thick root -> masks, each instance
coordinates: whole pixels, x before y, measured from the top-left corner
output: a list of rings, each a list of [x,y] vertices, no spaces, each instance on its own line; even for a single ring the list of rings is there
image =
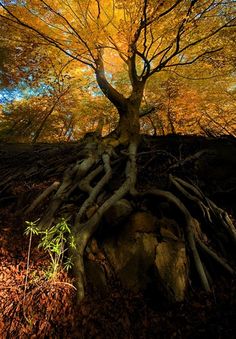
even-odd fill
[[[123,184],[107,199],[100,205],[91,217],[87,221],[83,222],[83,217],[86,211],[91,205],[95,203],[97,197],[102,191],[104,187],[110,180],[112,176],[112,170],[110,162],[111,152],[102,154],[102,157],[105,174],[92,189],[89,189],[89,197],[85,200],[77,214],[73,228],[73,234],[75,241],[76,247],[73,251],[73,257],[74,268],[78,283],[76,287],[78,291],[77,293],[78,301],[81,301],[84,297],[85,289],[84,285],[86,280],[85,275],[83,258],[84,252],[88,242],[98,227],[100,221],[105,212],[118,201],[124,197],[129,192],[134,192],[137,178],[136,156],[137,150],[137,145],[133,144],[130,144],[129,149],[129,158],[127,163],[125,172],[126,174],[126,178]],[[83,179],[83,186],[86,181],[86,186],[91,187],[90,183],[91,179],[95,177],[95,173],[100,173],[100,166],[97,169],[90,173],[87,177]]]
[[[73,167],[65,172],[64,177],[62,183],[55,194],[50,204],[46,213],[40,222],[39,227],[41,229],[45,229],[50,228],[54,220],[55,214],[64,201],[65,202],[73,191],[77,188],[79,180],[84,177],[91,168],[95,163],[97,159],[96,159],[93,154],[91,156],[79,162]]]
[[[201,259],[198,252],[194,235],[194,231],[196,226],[196,222],[195,220],[191,215],[189,211],[186,207],[181,201],[180,199],[170,192],[157,189],[153,189],[141,194],[142,198],[143,197],[147,195],[151,195],[164,198],[175,205],[182,213],[184,217],[186,225],[185,234],[186,234],[186,238],[194,260],[195,266],[199,276],[200,280],[205,291],[210,292],[210,287],[204,267]]]
[[[236,232],[234,226],[227,213],[219,208],[201,192],[199,188],[180,178],[169,175],[172,192],[158,189],[152,189],[141,193],[137,191],[136,185],[137,177],[137,165],[136,161],[138,142],[130,142],[127,149],[119,150],[120,157],[117,156],[118,151],[113,149],[110,142],[107,147],[105,143],[96,146],[95,151],[87,152],[84,159],[82,159],[66,171],[61,184],[57,182],[46,189],[32,204],[25,212],[29,213],[34,209],[56,189],[57,190],[49,204],[48,210],[41,219],[39,226],[44,229],[50,227],[59,214],[59,210],[75,192],[79,195],[79,207],[75,215],[70,218],[74,246],[70,248],[70,254],[72,258],[74,275],[76,279],[77,297],[79,303],[84,298],[86,290],[86,278],[84,264],[84,253],[88,243],[98,228],[101,220],[105,213],[118,201],[128,195],[135,200],[151,196],[166,200],[176,207],[181,213],[185,226],[180,233],[184,235],[184,239],[189,255],[190,261],[192,261],[204,291],[211,292],[211,278],[207,268],[207,263],[204,261],[205,257],[210,258],[231,275],[235,275],[235,270],[226,260],[215,243],[220,231],[226,231],[230,240],[236,243]],[[117,175],[115,166],[121,159],[126,161],[126,166],[122,168],[122,173],[114,180],[114,175]],[[114,189],[108,186],[113,181],[119,182],[119,187]],[[193,157],[185,160],[189,162],[203,154],[198,152]],[[209,247],[208,237],[210,233],[213,246]],[[199,213],[195,216],[195,213],[196,209]]]
[[[29,214],[30,213],[37,207],[53,192],[59,187],[60,183],[61,182],[56,181],[51,185],[36,198],[30,206],[26,209],[25,214]]]

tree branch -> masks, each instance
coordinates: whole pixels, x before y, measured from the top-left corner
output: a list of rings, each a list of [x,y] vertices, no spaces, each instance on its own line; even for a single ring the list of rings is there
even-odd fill
[[[205,55],[217,52],[223,49],[221,48],[217,48],[219,49],[209,50],[211,51],[206,51],[196,57],[191,60],[184,62],[176,63],[168,65],[165,65],[165,69],[166,68],[177,66],[189,65],[192,64],[199,59]]]
[[[126,98],[120,93],[107,81],[105,73],[104,65],[101,54],[101,51],[98,51],[99,55],[98,55],[97,59],[95,59],[96,66],[95,73],[97,82],[100,88],[106,97],[115,105],[118,110],[123,110],[126,108],[127,102]]]
[[[60,50],[68,56],[84,64],[89,66],[94,69],[93,61],[89,62],[77,57],[77,55],[73,54],[65,47],[60,42],[41,32],[41,31],[26,23],[20,19],[4,5],[0,2],[0,7],[1,7],[9,14],[11,18],[8,18],[8,17],[1,14],[0,13],[0,17],[15,23],[28,29],[32,31],[48,42],[55,47]]]

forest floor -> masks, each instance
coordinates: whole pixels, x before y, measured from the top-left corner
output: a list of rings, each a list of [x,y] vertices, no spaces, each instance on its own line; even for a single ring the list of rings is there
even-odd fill
[[[61,269],[53,279],[48,278],[47,272],[50,262],[48,254],[38,247],[38,239],[34,236],[30,253],[29,269],[27,272],[27,262],[29,239],[24,233],[26,227],[25,220],[21,216],[20,211],[30,204],[39,193],[53,182],[60,179],[65,168],[76,159],[77,152],[80,145],[74,144],[38,144],[34,145],[14,144],[0,144],[0,297],[0,338],[108,338],[164,338],[168,339],[173,338],[236,338],[236,286],[235,281],[226,276],[221,277],[214,283],[214,293],[209,295],[196,288],[191,288],[185,302],[172,305],[141,294],[135,294],[122,288],[118,281],[113,281],[107,294],[99,295],[89,291],[84,301],[79,307],[75,306],[75,291],[73,287],[73,277]],[[189,137],[172,136],[155,138],[147,137],[140,147],[138,161],[140,186],[157,184],[162,185],[162,174],[175,165],[176,171],[186,172],[190,178],[197,179],[204,192],[227,210],[234,220],[236,213],[236,141],[225,139],[206,139],[202,137]],[[191,159],[183,164],[183,160],[204,149],[218,149],[218,160],[211,158],[193,163]],[[37,220],[38,214],[30,214],[30,221]],[[28,280],[26,285],[26,275]]]

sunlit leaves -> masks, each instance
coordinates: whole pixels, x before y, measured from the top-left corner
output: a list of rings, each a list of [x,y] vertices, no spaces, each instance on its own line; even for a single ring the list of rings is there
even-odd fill
[[[51,130],[51,140],[57,137],[65,140],[70,134],[72,139],[95,126],[101,115],[112,124],[115,120],[114,115],[115,110],[102,94],[96,83],[94,75],[99,66],[97,60],[101,59],[105,69],[105,76],[109,84],[126,98],[132,94],[135,82],[148,82],[143,105],[150,104],[157,105],[161,103],[165,108],[159,113],[166,117],[167,106],[176,125],[182,126],[176,131],[190,130],[196,121],[202,120],[203,111],[212,115],[219,105],[219,100],[225,101],[223,93],[228,89],[235,63],[234,26],[234,1],[211,0],[207,1],[159,0],[78,0],[28,0],[20,2],[1,1],[2,40],[1,45],[3,85],[19,84],[22,80],[30,87],[38,88],[43,83],[48,93],[42,98],[37,98],[16,104],[10,117],[5,117],[8,121],[13,118],[31,116],[31,129],[25,126],[28,137],[34,135],[38,125],[47,117],[39,140],[47,139]],[[217,89],[210,77],[221,77],[222,86]],[[172,97],[165,84],[171,81],[172,90],[177,89],[176,95]],[[224,105],[224,112],[232,112],[232,104]],[[199,78],[206,79],[196,85],[191,81]],[[213,89],[217,96],[209,95],[209,88]],[[180,69],[185,65],[188,67],[188,71]],[[184,81],[177,81],[178,77]],[[158,75],[152,80],[154,74]]]

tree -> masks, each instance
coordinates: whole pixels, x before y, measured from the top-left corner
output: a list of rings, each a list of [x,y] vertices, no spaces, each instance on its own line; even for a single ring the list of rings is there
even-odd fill
[[[193,66],[188,68],[188,75],[185,71],[177,74],[173,72],[164,78],[156,81],[155,76],[145,89],[145,99],[151,107],[156,107],[150,115],[143,118],[144,122],[141,122],[141,129],[148,133],[155,130],[157,135],[164,135],[169,133],[192,134],[211,134],[216,136],[224,134],[231,135],[235,135],[235,121],[233,111],[235,106],[234,97],[233,72],[219,75],[210,74],[203,79],[196,74],[194,77]],[[193,76],[189,75],[192,70]],[[172,114],[169,117],[168,112]],[[171,123],[175,129],[172,128]]]
[[[1,140],[29,142],[77,139],[86,133],[90,131],[99,119],[100,114],[104,114],[106,122],[109,120],[105,111],[111,111],[111,104],[100,94],[95,86],[95,80],[91,78],[91,72],[83,68],[79,68],[72,59],[68,59],[60,50],[56,50],[48,45],[45,50],[45,44],[36,37],[29,31],[26,36],[23,31],[16,27],[15,30],[4,21],[1,27],[2,40],[0,42],[2,56],[0,65],[2,94],[5,93],[5,103],[3,106],[1,129]],[[8,93],[15,92],[18,96],[17,101],[6,104],[9,100]]]
[[[61,51],[68,57],[89,68],[94,73],[99,88],[116,109],[119,117],[116,129],[101,141],[97,133],[87,144],[87,152],[85,158],[66,171],[63,181],[54,196],[45,215],[41,218],[40,227],[50,227],[59,208],[77,186],[88,195],[81,206],[75,219],[73,230],[76,246],[72,251],[75,273],[77,277],[78,298],[84,298],[84,274],[83,255],[85,247],[98,226],[102,216],[109,207],[128,193],[132,196],[144,196],[135,189],[137,177],[136,157],[140,130],[140,118],[151,112],[152,108],[145,108],[143,97],[146,84],[149,79],[165,70],[180,68],[202,60],[220,51],[224,46],[223,42],[216,39],[223,30],[232,30],[235,25],[235,18],[233,13],[234,1],[217,0],[203,1],[193,0],[189,1],[177,0],[166,1],[158,0],[133,0],[128,2],[121,0],[97,0],[92,2],[88,0],[74,1],[37,0],[12,2],[0,0],[1,20],[31,32],[34,36]],[[208,292],[210,288],[209,282],[196,246],[197,239],[194,220],[182,202],[171,193],[154,189],[150,194],[168,199],[180,209],[184,216],[188,228],[186,239],[192,252],[196,268],[203,286]],[[128,159],[124,179],[119,188],[111,194],[107,193],[100,203],[96,200],[111,178],[114,170],[112,164],[117,146],[127,148]],[[169,179],[184,194],[194,201],[198,200],[204,210],[209,209],[202,201],[203,196],[189,184],[174,178]],[[116,82],[112,77],[121,71],[125,72],[128,82],[124,84]],[[93,203],[98,208],[90,218],[86,217],[86,212]],[[235,239],[235,231],[227,218],[227,223],[230,234]],[[211,213],[221,213],[215,206],[211,205]],[[96,177],[96,183],[92,190],[91,182]],[[169,109],[168,118],[173,121]],[[218,262],[222,260],[216,254]],[[103,173],[102,179],[98,176]],[[171,126],[173,132],[175,126]]]
[[[47,1],[23,2],[16,5],[10,5],[2,1],[1,6],[9,16],[1,15],[6,19],[29,29],[70,57],[75,59],[92,68],[96,76],[97,82],[104,94],[116,106],[119,116],[119,124],[117,130],[123,140],[139,133],[139,112],[142,101],[143,93],[146,82],[149,77],[165,68],[189,64],[221,48],[216,43],[216,35],[223,29],[232,27],[234,18],[231,12],[234,3],[228,0],[227,5],[221,1],[206,2],[202,4],[198,1],[185,2],[181,1],[172,1],[167,4],[162,1],[136,1],[126,4],[122,1],[97,1],[93,4],[88,1],[73,2],[69,4],[65,1],[61,7],[58,2]],[[126,97],[113,87],[107,79],[104,65],[112,54],[125,64],[130,82],[130,95]],[[161,37],[157,32],[161,27]],[[207,28],[205,24],[206,18],[208,22]]]

